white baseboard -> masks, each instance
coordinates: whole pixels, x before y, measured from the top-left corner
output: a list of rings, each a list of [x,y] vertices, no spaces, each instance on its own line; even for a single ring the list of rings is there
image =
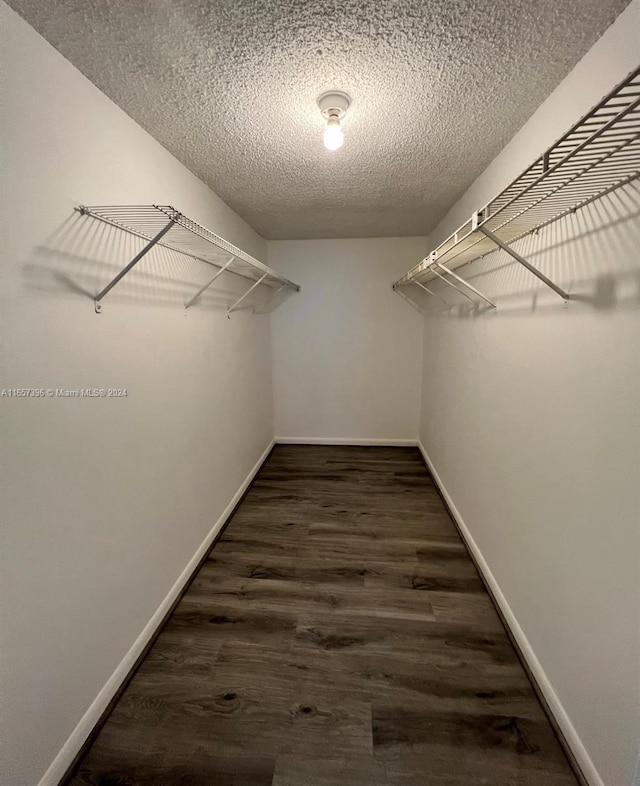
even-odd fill
[[[492,572],[473,537],[445,487],[423,445],[419,440],[417,445],[456,522],[467,547],[472,554],[487,584],[490,588],[494,598],[552,714],[589,786],[605,786],[605,785],[543,668]]]
[[[273,440],[256,463],[217,521],[132,646],[87,710],[58,754],[40,781],[38,786],[57,786],[112,699],[115,695],[153,635],[189,579],[200,561],[204,556],[238,502],[263,464],[274,444]]]
[[[340,445],[363,446],[395,446],[399,447],[408,446],[415,446],[418,444],[416,439],[380,439],[358,438],[329,438],[307,437],[275,437],[275,444],[324,445]]]

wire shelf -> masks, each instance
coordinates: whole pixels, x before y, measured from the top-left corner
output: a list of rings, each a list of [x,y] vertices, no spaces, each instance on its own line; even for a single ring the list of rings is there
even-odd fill
[[[181,213],[172,206],[150,205],[119,205],[113,206],[82,206],[78,208],[80,213],[94,218],[148,241],[143,249],[96,297],[96,309],[103,298],[155,244],[159,245],[214,267],[216,271],[213,279],[194,296],[185,306],[190,307],[223,272],[234,274],[250,280],[252,285],[239,300],[229,308],[230,313],[256,286],[266,286],[278,292],[286,289],[298,292],[300,287],[274,270]]]
[[[515,241],[580,208],[640,176],[640,67],[632,73],[516,179],[418,264],[395,282],[394,288],[411,283],[427,283],[500,248],[504,249],[565,298],[569,296],[536,271],[508,247]]]

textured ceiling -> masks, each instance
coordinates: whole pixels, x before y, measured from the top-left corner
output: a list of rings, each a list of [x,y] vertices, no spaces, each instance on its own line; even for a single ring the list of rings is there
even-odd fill
[[[266,238],[292,238],[425,235],[623,9],[629,0],[495,0],[489,3],[463,0],[122,0],[8,0],[13,7],[102,90],[197,175]],[[345,145],[332,154],[322,144],[323,123],[315,102],[319,93],[332,88],[348,91],[353,101],[344,125]]]

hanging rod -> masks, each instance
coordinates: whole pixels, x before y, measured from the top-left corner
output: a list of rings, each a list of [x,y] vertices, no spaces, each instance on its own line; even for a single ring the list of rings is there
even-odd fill
[[[147,241],[146,245],[131,260],[95,297],[95,311],[101,313],[103,299],[140,261],[154,246],[158,245],[217,268],[216,273],[192,298],[185,303],[185,309],[193,306],[206,290],[226,271],[251,281],[251,286],[236,302],[227,309],[228,315],[236,310],[241,302],[260,285],[270,290],[266,303],[284,289],[298,292],[300,287],[279,274],[274,270],[189,218],[171,206],[150,205],[124,206],[80,206],[77,210],[83,215],[89,216]]]
[[[506,188],[466,222],[418,264],[393,284],[394,290],[411,283],[425,284],[440,277],[452,285],[443,275],[453,276],[482,300],[494,305],[489,299],[452,271],[499,249],[503,250],[566,301],[571,296],[511,247],[514,242],[640,177],[640,67],[630,74]]]

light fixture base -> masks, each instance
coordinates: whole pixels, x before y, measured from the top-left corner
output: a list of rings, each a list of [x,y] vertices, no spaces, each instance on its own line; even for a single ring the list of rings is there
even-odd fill
[[[350,97],[346,92],[333,90],[324,93],[318,98],[318,103],[322,116],[326,119],[336,116],[339,120],[343,118],[349,108],[351,101]]]

